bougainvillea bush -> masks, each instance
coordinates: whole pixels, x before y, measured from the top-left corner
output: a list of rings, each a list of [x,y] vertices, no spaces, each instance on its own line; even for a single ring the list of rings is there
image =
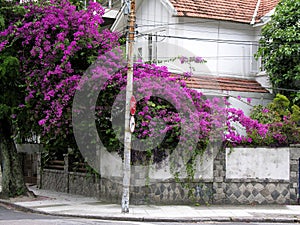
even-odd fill
[[[296,105],[291,105],[290,101],[284,96],[278,93],[271,103],[265,106],[260,105],[254,106],[249,117],[243,114],[242,110],[234,109],[232,108],[228,109],[229,115],[227,123],[232,125],[237,122],[244,128],[246,134],[240,136],[237,131],[231,130],[234,132],[225,135],[229,145],[232,146],[251,146],[255,147],[260,146],[274,147],[287,146],[294,144],[300,143],[300,108]]]
[[[24,84],[26,97],[24,103],[20,105],[20,112],[26,112],[26,118],[33,122],[29,128],[41,134],[41,140],[45,145],[61,144],[74,147],[75,142],[72,135],[71,114],[72,100],[80,80],[85,70],[105,53],[118,45],[118,35],[107,30],[101,30],[102,18],[104,10],[98,3],[91,2],[85,10],[78,10],[66,0],[59,1],[44,1],[37,4],[33,2],[26,6],[26,13],[23,19],[11,24],[7,29],[1,32],[1,51],[5,52],[8,48],[18,49],[17,55],[22,65],[20,71],[24,78]],[[182,96],[176,95],[176,89],[184,89],[186,94],[194,99],[197,112],[191,111],[187,107],[188,117],[194,121],[194,113],[202,119],[192,123],[198,127],[190,127],[190,133],[185,134],[186,138],[191,136],[201,126],[199,137],[202,143],[206,143],[213,130],[219,127],[222,120],[212,119],[214,101],[205,100],[201,99],[202,94],[188,89],[182,79],[179,83],[177,78],[171,77],[166,68],[149,65],[138,64],[135,68],[135,78],[155,77],[160,79],[161,85],[164,81],[170,81],[174,83],[165,88],[168,92],[170,98],[177,99]],[[178,139],[180,132],[178,125],[180,121],[180,115],[172,105],[162,99],[146,96],[139,104],[140,111],[137,116],[136,138],[143,139],[155,134],[149,127],[150,123],[154,123],[151,119],[155,117],[154,113],[159,114],[158,118],[164,118],[166,126],[160,130],[167,134],[168,143],[176,143],[173,139]],[[111,86],[109,95],[114,98],[117,86],[124,86],[126,79],[126,68],[114,76],[113,80],[118,82]],[[106,126],[104,137],[110,136],[110,129]],[[112,104],[106,96],[103,104]],[[114,144],[114,137],[109,139],[103,138]],[[144,92],[152,88],[145,86]],[[101,112],[97,114],[103,116],[105,112]],[[100,74],[106,74],[102,70]],[[184,135],[180,134],[183,140]],[[23,124],[19,123],[20,128]],[[223,116],[226,114],[218,114]]]
[[[133,160],[145,159],[149,153],[154,157],[153,161],[158,162],[162,161],[168,152],[177,147],[178,143],[185,143],[180,147],[194,151],[204,151],[209,141],[222,141],[222,134],[226,117],[225,107],[220,104],[221,100],[217,98],[210,100],[206,99],[203,94],[188,88],[183,78],[173,76],[166,68],[152,64],[147,64],[139,63],[134,65],[134,94],[138,99],[136,119],[136,125],[132,145]],[[113,76],[106,87],[105,91],[101,92],[98,103],[99,107],[97,113],[97,117],[99,121],[99,127],[100,137],[108,133],[112,136],[123,136],[125,97],[124,93],[120,94],[124,89],[126,85],[126,69],[123,71]],[[123,144],[116,138],[112,139],[103,139],[109,151],[117,151],[122,153],[123,149]],[[112,129],[112,123],[119,125],[120,130]],[[112,111],[113,104],[119,111]],[[196,140],[195,147],[191,144]],[[222,109],[224,113],[219,113]],[[161,141],[157,143],[157,138]]]
[[[123,145],[118,137],[123,135],[122,127],[125,123],[120,123],[119,129],[114,129],[112,124],[115,118],[124,118],[124,99],[118,95],[125,89],[127,69],[118,66],[123,59],[121,53],[117,54],[111,50],[118,46],[119,35],[102,28],[104,10],[98,3],[90,2],[86,10],[79,10],[66,0],[55,1],[51,0],[38,3],[31,3],[25,7],[26,13],[23,19],[13,23],[6,29],[0,33],[0,51],[4,52],[11,47],[17,49],[17,55],[21,63],[21,73],[23,77],[23,85],[26,96],[24,103],[19,106],[20,110],[16,118],[19,122],[23,118],[31,120],[30,129],[40,133],[42,143],[46,145],[62,145],[77,148],[72,131],[72,103],[75,93],[80,87],[78,85],[88,67],[99,60],[103,63],[95,67],[95,77],[100,76],[107,80],[106,85],[101,87],[91,87],[99,96],[95,110],[99,136],[109,151],[123,152]],[[142,140],[147,154],[133,151],[133,158],[136,162],[141,161],[153,154],[153,161],[158,162],[177,147],[178,143],[184,143],[181,148],[190,150],[192,158],[206,150],[207,145],[216,141],[238,145],[265,145],[274,144],[269,141],[270,133],[274,126],[264,123],[256,118],[251,118],[244,115],[243,111],[229,107],[225,99],[216,98],[209,100],[203,94],[188,88],[185,83],[186,77],[175,77],[164,67],[137,62],[134,67],[134,82],[141,97],[137,105],[136,128],[133,141]],[[287,145],[295,140],[285,140],[281,135],[282,131],[272,131],[272,137],[282,145]],[[233,123],[239,123],[246,129],[246,135],[238,133]],[[151,148],[151,140],[159,139],[162,135],[164,138],[158,146]],[[117,104],[118,111],[112,112],[112,104]],[[196,148],[192,146],[190,140],[197,140]],[[190,123],[184,130],[181,124]],[[159,95],[154,90],[161,90],[163,94]],[[190,99],[190,105],[186,105],[186,99]],[[284,117],[285,121],[290,117]],[[19,123],[21,129],[23,124]],[[109,71],[114,71],[113,75]]]
[[[277,94],[273,101],[266,106],[265,107],[260,105],[254,107],[250,116],[255,119],[262,124],[264,124],[267,126],[268,130],[265,136],[261,137],[256,131],[250,132],[248,134],[251,139],[251,144],[258,146],[264,145],[277,147],[280,146],[288,146],[291,144],[300,143],[300,108],[296,105],[292,105],[285,95]]]
[[[25,5],[26,13],[23,19],[11,24],[8,28],[0,33],[1,40],[0,49],[3,53],[7,49],[12,47],[18,50],[17,54],[22,64],[21,71],[23,75],[26,92],[25,103],[19,106],[25,109],[31,118],[34,118],[31,129],[37,130],[45,140],[59,140],[64,143],[69,141],[70,123],[71,101],[76,89],[76,86],[81,76],[91,63],[95,61],[98,56],[114,47],[118,44],[118,34],[113,33],[106,29],[100,31],[103,20],[104,9],[98,3],[90,2],[86,10],[78,10],[66,0],[60,1],[41,1],[38,4],[33,2],[28,5]]]

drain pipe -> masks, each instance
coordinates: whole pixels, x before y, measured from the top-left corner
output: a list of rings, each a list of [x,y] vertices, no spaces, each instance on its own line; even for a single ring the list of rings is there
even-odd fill
[[[254,13],[252,17],[252,19],[250,23],[252,25],[256,24],[255,23],[255,20],[257,16],[260,4],[261,0],[258,0],[256,6]]]

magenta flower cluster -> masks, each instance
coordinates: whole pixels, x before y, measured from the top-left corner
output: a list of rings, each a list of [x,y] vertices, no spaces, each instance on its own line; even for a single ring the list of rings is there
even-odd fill
[[[96,60],[100,61],[92,71],[92,79],[99,79],[108,80],[105,87],[98,87],[96,83],[91,89],[97,93],[102,88],[117,87],[121,90],[126,82],[126,73],[127,69],[120,66],[122,59],[121,52],[111,50],[118,46],[119,35],[108,30],[99,30],[103,20],[104,9],[98,3],[90,2],[86,10],[78,10],[66,0],[55,1],[49,0],[40,5],[32,3],[26,7],[27,12],[21,24],[12,24],[5,30],[0,33],[0,51],[11,45],[21,45],[18,55],[22,64],[22,72],[26,86],[26,96],[25,100],[26,108],[23,104],[22,109],[30,109],[33,116],[42,130],[42,135],[53,138],[64,137],[72,132],[72,103],[75,93],[80,87],[79,82],[84,82],[82,78],[85,71]],[[137,116],[138,122],[136,132],[138,138],[157,137],[176,129],[176,137],[185,143],[188,149],[190,139],[198,139],[204,142],[213,141],[228,141],[233,145],[252,144],[251,134],[256,133],[263,139],[268,136],[270,125],[261,124],[256,120],[244,115],[243,111],[229,107],[225,99],[215,98],[211,100],[207,99],[200,93],[187,87],[184,79],[172,76],[166,67],[140,63],[134,66],[134,83],[139,88],[138,92],[142,93],[143,99],[139,102]],[[204,58],[198,57],[187,58],[182,56],[179,60],[183,63],[192,61],[198,63],[204,62]],[[188,121],[190,125],[184,134],[179,125]],[[152,90],[161,90],[164,98],[153,98],[157,93]],[[237,123],[244,127],[245,134],[240,133],[236,128]],[[280,134],[273,134],[276,139],[284,141],[285,137]],[[101,117],[101,105],[91,110],[100,109],[97,116]],[[146,80],[154,80],[155,82],[143,82]],[[186,73],[186,77],[192,76],[190,73]],[[190,106],[185,100],[190,99]],[[111,78],[111,72],[115,73]],[[124,102],[120,96],[120,102]]]
[[[76,90],[77,84],[88,65],[100,55],[118,45],[118,41],[119,35],[106,29],[99,33],[101,24],[105,21],[103,19],[104,10],[99,3],[91,1],[86,10],[78,10],[67,0],[63,0],[57,1],[51,0],[42,2],[39,4],[33,3],[25,6],[27,12],[21,24],[11,24],[7,29],[0,33],[0,45],[1,51],[10,44],[21,45],[19,52],[19,57],[22,64],[22,72],[26,86],[26,100],[27,108],[31,109],[35,119],[38,119],[38,123],[43,129],[45,134],[51,132],[55,134],[68,133],[70,125],[71,100]]]

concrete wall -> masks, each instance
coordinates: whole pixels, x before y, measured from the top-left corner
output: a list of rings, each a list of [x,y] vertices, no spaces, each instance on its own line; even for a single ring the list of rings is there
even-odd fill
[[[137,165],[131,165],[131,186],[141,186],[154,183],[160,182],[164,182],[175,178],[172,173],[172,169],[170,164],[169,157],[163,161],[163,162],[149,166]],[[101,173],[101,177],[106,179],[113,180],[117,182],[122,183],[122,179],[123,172],[122,161],[117,153],[110,153],[106,151],[101,151],[100,169]],[[214,155],[211,150],[205,153],[200,159],[200,155],[197,160],[197,167],[195,176],[198,179],[213,179],[213,165]],[[181,178],[185,178],[185,174],[183,171],[182,174]]]
[[[300,146],[293,146],[288,148],[246,148],[226,149],[226,151],[216,151],[207,155],[202,165],[197,167],[198,171],[196,173],[195,179],[190,185],[190,189],[186,188],[187,181],[185,177],[181,177],[179,182],[174,180],[169,170],[170,166],[166,161],[160,166],[156,166],[132,167],[130,194],[131,204],[188,204],[197,202],[203,204],[297,204],[298,199]],[[42,175],[42,188],[79,194],[97,197],[105,201],[117,203],[121,202],[122,190],[122,176],[102,177],[90,176],[86,174],[74,173],[63,171],[48,170],[44,169]],[[116,168],[111,162],[110,169],[112,171]],[[109,165],[106,163],[106,169],[109,170]],[[117,173],[111,172],[111,176]]]
[[[224,195],[220,200],[221,202],[233,204],[296,204],[295,198],[292,199],[290,193],[290,173],[294,171],[290,167],[291,160],[289,155],[293,148],[235,148],[233,149],[226,149],[225,157],[226,165],[225,181],[226,185],[223,191]]]
[[[56,170],[44,169],[42,172],[40,188],[47,189],[60,192],[69,192],[68,183],[68,173],[67,175],[64,171]]]
[[[249,178],[256,179],[265,179],[284,180],[289,181],[290,175],[290,167],[289,163],[290,155],[290,148],[280,148],[276,149],[268,148],[257,148],[253,149],[243,148],[235,148],[232,152],[231,149],[226,149],[226,179],[245,179]]]

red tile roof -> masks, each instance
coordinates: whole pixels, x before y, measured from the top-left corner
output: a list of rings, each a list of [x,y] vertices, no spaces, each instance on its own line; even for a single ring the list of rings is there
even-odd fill
[[[230,21],[245,23],[250,23],[254,14],[255,10],[258,0],[169,0],[173,5],[177,11],[177,15],[183,17],[183,16],[192,17],[223,20]],[[279,0],[261,0],[260,6],[256,18],[257,23],[260,19],[260,18],[270,11],[278,4]]]
[[[261,0],[260,7],[258,13],[257,18],[261,18],[262,17],[272,10],[273,9],[274,9],[277,4],[278,4],[279,0]]]
[[[253,80],[240,78],[222,77],[196,76],[198,77],[192,77],[186,80],[186,83],[188,87],[196,89],[207,89],[216,90],[229,91],[246,92],[267,93],[269,93],[265,88],[260,85],[257,81]]]

